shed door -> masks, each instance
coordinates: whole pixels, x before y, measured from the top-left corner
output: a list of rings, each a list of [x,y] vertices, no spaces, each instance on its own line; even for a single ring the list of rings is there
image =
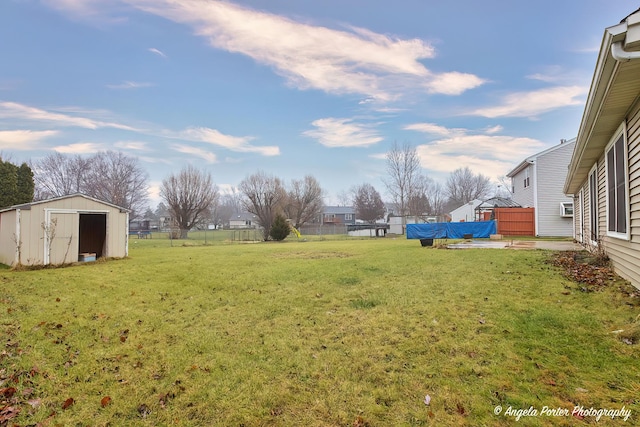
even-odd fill
[[[63,264],[78,261],[78,214],[74,212],[70,213],[55,212],[51,213],[49,226],[44,230],[45,234],[45,250],[49,250],[49,264]],[[48,248],[47,241],[50,241]]]
[[[105,248],[107,216],[105,213],[79,213],[79,254],[86,253],[95,253],[97,258],[104,256]]]

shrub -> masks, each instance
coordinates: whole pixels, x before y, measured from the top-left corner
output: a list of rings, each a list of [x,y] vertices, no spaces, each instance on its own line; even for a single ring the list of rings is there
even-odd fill
[[[270,235],[273,240],[280,241],[284,240],[289,234],[291,230],[289,224],[286,220],[283,215],[277,214],[271,226]]]

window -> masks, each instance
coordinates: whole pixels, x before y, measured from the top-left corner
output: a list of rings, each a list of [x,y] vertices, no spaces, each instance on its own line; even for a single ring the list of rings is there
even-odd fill
[[[594,243],[598,241],[598,210],[597,175],[597,164],[596,166],[589,176],[589,201],[590,229],[591,239]]]
[[[529,187],[530,183],[530,167],[527,167],[524,172],[524,188],[525,188]]]
[[[574,210],[573,207],[573,202],[563,202],[560,204],[561,210],[561,216],[564,217],[573,217]]]
[[[628,229],[627,225],[628,207],[627,195],[626,150],[624,126],[622,126],[619,134],[617,133],[611,144],[606,148],[606,174],[607,182],[606,186],[607,204],[607,234],[613,237],[628,239]]]
[[[352,214],[345,214],[345,220],[352,220]]]

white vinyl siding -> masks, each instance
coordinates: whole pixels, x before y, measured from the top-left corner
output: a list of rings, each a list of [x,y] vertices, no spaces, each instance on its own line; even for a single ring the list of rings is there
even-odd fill
[[[628,225],[627,229],[628,239],[613,238],[607,235],[604,239],[605,250],[618,274],[633,283],[636,287],[640,288],[640,246],[640,108],[636,105],[633,114],[627,119],[627,161],[628,209]],[[608,225],[607,200],[606,149],[598,164],[599,199],[598,212],[600,230],[607,230]],[[600,231],[601,236],[606,233]]]
[[[574,201],[563,193],[563,185],[568,171],[567,166],[570,161],[575,143],[565,142],[556,149],[543,153],[535,159],[535,172],[533,176],[536,181],[532,186],[537,195],[536,199],[537,235],[542,236],[559,236],[572,237],[573,218],[562,214],[561,206],[566,203],[570,204]]]
[[[597,164],[589,174],[588,193],[588,201],[589,215],[588,232],[587,237],[593,242],[597,242],[599,239],[598,198],[598,181]]]
[[[532,165],[528,165],[525,169],[521,171],[512,178],[512,182],[513,190],[512,200],[519,204],[520,206],[525,207],[534,207],[534,197],[533,186],[524,187],[525,175],[531,175],[530,169],[534,168]]]

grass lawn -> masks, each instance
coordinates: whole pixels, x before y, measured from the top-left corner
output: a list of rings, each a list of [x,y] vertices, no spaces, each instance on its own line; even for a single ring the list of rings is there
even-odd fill
[[[42,425],[327,426],[487,426],[516,424],[515,417],[504,412],[533,407],[539,416],[519,418],[522,425],[569,425],[596,424],[595,415],[580,420],[570,414],[574,407],[632,410],[628,421],[602,417],[597,425],[631,425],[640,423],[640,365],[638,345],[624,343],[615,332],[639,321],[640,301],[624,282],[616,282],[598,292],[584,292],[547,261],[551,252],[477,249],[447,250],[420,247],[419,242],[399,238],[243,244],[218,242],[208,246],[180,246],[161,239],[131,241],[130,259],[86,264],[68,268],[25,271],[0,270],[0,325],[3,341],[0,351],[0,425]],[[542,415],[544,407],[569,411],[569,416]]]

